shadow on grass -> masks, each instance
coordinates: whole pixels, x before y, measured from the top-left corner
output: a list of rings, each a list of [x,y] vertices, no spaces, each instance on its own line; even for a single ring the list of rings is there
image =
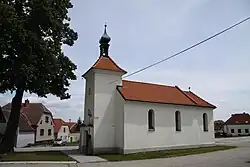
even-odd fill
[[[58,151],[43,151],[45,152],[40,151],[42,152],[16,152],[5,155],[0,155],[0,162],[9,161],[75,161],[75,160],[62,152]]]
[[[148,159],[167,158],[176,157],[189,155],[206,153],[211,152],[226,150],[236,148],[235,146],[213,146],[211,147],[202,147],[198,148],[180,149],[174,149],[158,151],[145,152],[129,154],[121,155],[123,154],[107,154],[97,155],[100,157],[109,161],[122,161],[137,160]]]

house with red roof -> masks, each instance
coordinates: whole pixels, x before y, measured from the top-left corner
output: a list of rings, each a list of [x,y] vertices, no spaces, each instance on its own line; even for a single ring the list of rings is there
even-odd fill
[[[51,143],[54,139],[54,128],[53,117],[50,111],[41,103],[30,103],[29,100],[25,100],[25,101],[22,105],[20,112],[17,140],[16,147],[24,147],[30,144],[45,143]],[[10,115],[11,109],[11,103],[9,103],[2,107],[3,115],[5,116],[6,124],[8,120]]]
[[[123,154],[148,151],[198,146],[209,146],[215,144],[214,134],[213,111],[216,106],[208,102],[193,92],[183,90],[177,86],[163,85],[152,83],[124,80],[122,78],[127,72],[119,66],[111,57],[109,53],[109,43],[111,39],[107,34],[105,25],[104,33],[99,41],[100,45],[100,55],[96,62],[82,76],[86,79],[85,92],[84,123],[81,129],[80,144],[79,146],[81,151],[86,154],[111,153],[119,153]]]
[[[78,131],[76,127],[77,127],[77,123],[75,122],[71,122],[71,119],[69,122],[65,122],[65,121],[59,118],[55,118],[57,119],[54,119],[55,139],[61,139],[65,142],[70,142],[70,143],[74,142],[78,142],[80,137],[80,131]]]
[[[247,113],[243,112],[243,113],[232,114],[230,118],[224,123],[224,132],[229,136],[243,136],[250,135],[250,115]]]

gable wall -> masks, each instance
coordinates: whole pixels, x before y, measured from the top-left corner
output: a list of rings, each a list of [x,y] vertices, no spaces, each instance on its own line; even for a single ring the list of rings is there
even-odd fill
[[[214,142],[213,113],[212,109],[208,109],[195,107],[189,107],[173,105],[152,103],[138,102],[126,101],[124,108],[124,146],[125,152],[133,152],[146,150],[165,149],[169,147],[200,145],[203,144],[213,144]],[[153,109],[155,114],[155,131],[148,131],[148,123],[147,113],[149,109]],[[177,132],[175,129],[175,111],[181,111],[181,132]],[[208,118],[208,132],[203,132],[203,119],[202,114],[207,112]]]
[[[58,133],[57,138],[60,139],[61,139],[66,142],[67,140],[68,142],[68,137],[70,132],[69,129],[69,127],[65,125],[61,126],[61,127]],[[65,131],[64,133],[64,129],[65,127]]]
[[[54,138],[54,134],[53,119],[51,116],[52,115],[46,114],[42,114],[42,115],[38,123],[37,124],[38,128],[37,126],[36,137],[36,142],[43,141],[53,140]],[[44,134],[42,137],[40,134],[40,130],[43,129],[44,129]],[[49,120],[47,124],[45,121],[45,117],[48,116],[49,118]],[[51,129],[51,133],[50,137],[48,134],[48,130]]]

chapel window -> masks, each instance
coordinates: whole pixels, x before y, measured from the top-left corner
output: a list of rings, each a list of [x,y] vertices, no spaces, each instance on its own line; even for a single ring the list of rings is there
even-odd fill
[[[148,130],[155,130],[155,117],[154,110],[150,109],[148,112]]]
[[[181,131],[181,115],[180,111],[176,111],[175,114],[175,121],[176,131]]]
[[[208,131],[208,117],[206,113],[204,113],[203,116],[203,129],[204,131]]]

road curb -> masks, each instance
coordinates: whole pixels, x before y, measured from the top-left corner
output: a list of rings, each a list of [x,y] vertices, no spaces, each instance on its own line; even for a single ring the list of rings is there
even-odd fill
[[[8,161],[4,162],[0,162],[0,164],[75,164],[78,162],[76,161]]]

